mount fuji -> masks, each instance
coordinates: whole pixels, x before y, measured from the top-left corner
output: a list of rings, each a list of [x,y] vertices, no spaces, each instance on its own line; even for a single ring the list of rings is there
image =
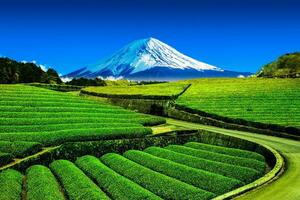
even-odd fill
[[[95,64],[84,67],[63,76],[65,78],[81,78],[79,77],[92,78],[100,77],[104,78],[111,77],[117,78],[120,77],[132,80],[161,81],[170,81],[193,78],[206,77],[227,77],[248,76],[252,73],[244,72],[240,72],[228,71],[199,61],[189,57],[181,53],[172,47],[154,38],[147,38],[134,41],[124,47],[108,58],[101,61]]]

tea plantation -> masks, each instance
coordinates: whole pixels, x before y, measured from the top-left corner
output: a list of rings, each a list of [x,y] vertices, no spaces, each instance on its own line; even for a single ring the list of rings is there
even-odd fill
[[[94,199],[176,199],[180,200],[187,199],[211,199],[248,183],[262,176],[265,172],[265,162],[264,157],[259,154],[248,151],[200,143],[194,142],[190,142],[183,145],[170,145],[164,148],[156,147],[151,147],[147,148],[143,151],[133,150],[129,150],[122,154],[110,153],[104,155],[99,158],[89,155],[78,158],[74,163],[67,160],[57,160],[53,162],[48,166],[36,165],[31,166],[23,173],[11,169],[0,172],[0,189],[1,199],[29,199],[33,200],[48,199],[83,199],[87,200]],[[247,166],[247,162],[252,164]]]
[[[261,78],[221,79],[198,79],[185,81],[192,84],[190,88],[182,95],[177,99],[176,103],[186,107],[226,117],[237,119],[242,119],[255,122],[259,122],[267,124],[275,124],[285,126],[300,127],[300,79],[271,79]]]
[[[147,115],[141,114],[118,107],[103,103],[90,100],[69,94],[45,89],[36,87],[20,85],[0,85],[0,164],[6,163],[14,157],[22,157],[35,151],[44,145],[58,144],[69,141],[80,141],[106,139],[125,138],[142,137],[152,133],[151,129],[143,125],[152,125],[164,123],[164,119]]]
[[[169,98],[176,98],[182,92],[189,87],[189,84],[185,83],[176,82],[172,82],[170,83],[166,83],[154,84],[144,85],[122,86],[118,86],[96,87],[87,87],[83,89],[82,88],[82,93],[91,94],[96,96],[109,97],[123,97],[128,98],[132,97],[139,98],[164,98],[162,97]]]

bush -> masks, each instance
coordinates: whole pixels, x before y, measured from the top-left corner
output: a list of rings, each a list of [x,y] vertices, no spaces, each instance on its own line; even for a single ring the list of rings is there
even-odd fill
[[[4,119],[0,118],[0,125],[39,125],[60,124],[65,124],[84,123],[88,122],[93,123],[91,122],[98,123],[139,123],[145,125],[152,124],[156,124],[160,123],[164,121],[159,118],[140,118],[137,116],[132,115],[128,115],[127,118],[107,118],[85,117],[81,117],[59,118],[40,118],[42,119],[34,118],[6,118]]]
[[[78,199],[86,200],[90,200],[109,199],[103,191],[90,179],[78,168],[72,163],[70,161],[64,160],[58,160],[51,163],[50,167],[51,169],[58,178],[62,184],[69,198],[69,199],[80,200]]]
[[[245,158],[254,159],[260,161],[265,162],[265,160],[264,156],[254,152],[248,151],[232,148],[225,147],[207,144],[203,143],[193,142],[189,142],[183,145],[192,148],[201,150],[205,150],[218,153],[229,155],[237,157],[241,157]]]
[[[70,81],[65,83],[68,85],[85,86],[105,86],[107,85],[105,81],[99,78],[92,79],[82,78],[77,79],[75,78]]]
[[[91,156],[84,156],[76,160],[76,165],[98,184],[98,186],[104,190],[107,193],[114,199],[125,199],[132,200],[137,199],[135,200],[146,199],[160,199],[159,197],[140,186],[134,182],[122,176],[103,164],[100,160],[95,157]]]
[[[41,148],[41,144],[36,142],[31,142],[17,141],[13,142],[5,141],[0,141],[0,152],[10,153],[13,157],[24,157],[31,154],[36,152]]]
[[[24,112],[13,112],[3,111],[0,115],[1,117],[8,118],[26,118],[31,116],[31,118],[58,118],[67,117],[65,118],[72,117],[70,118],[79,117],[86,117],[113,118],[122,117],[126,118],[128,117],[134,116],[136,115],[127,113],[114,109],[107,109],[103,108],[105,109],[101,109],[101,111],[88,113],[90,111],[80,112],[65,112],[61,113],[51,112],[40,112],[36,111]]]
[[[200,150],[188,147],[177,145],[170,145],[164,148],[166,148],[166,149],[180,153],[181,153],[201,158],[218,162],[231,164],[234,165],[245,167],[254,169],[258,171],[262,174],[264,173],[265,169],[265,163],[260,161],[238,157],[231,156],[223,154],[211,152],[210,151]]]
[[[84,129],[66,130],[46,132],[28,132],[8,133],[4,133],[0,134],[0,140],[13,141],[31,141],[40,142],[44,144],[63,143],[69,141],[78,141],[93,140],[108,139],[127,138],[144,137],[144,136],[152,133],[152,130],[149,128],[144,128],[136,127],[128,128],[123,127],[119,128],[100,128]]]
[[[50,169],[44,166],[40,165],[35,165],[33,166],[32,166],[26,170],[26,199],[29,200],[39,200],[43,199],[52,200],[65,200],[64,196],[60,190],[60,187],[54,176],[50,170]]]
[[[0,174],[0,188],[1,200],[21,200],[22,187],[22,183],[23,175],[19,172],[14,170],[8,169],[9,170],[2,171]]]
[[[217,162],[196,157],[180,153],[175,152],[170,150],[157,147],[150,147],[144,150],[144,151],[153,155],[156,156],[176,162],[182,164],[199,169],[205,170],[214,173],[222,175],[228,177],[232,178],[237,179],[245,183],[249,183],[255,180],[260,177],[260,173],[253,169],[224,163]]]
[[[139,164],[158,172],[195,186],[204,190],[214,193],[218,195],[223,194],[236,188],[242,184],[241,182],[235,179],[229,178],[221,175],[190,167],[165,159],[160,158],[144,152],[135,150],[130,150],[124,153],[124,155],[127,158]]]
[[[108,98],[129,99],[144,99],[167,100],[173,100],[186,91],[190,86],[190,84],[182,83],[178,82],[174,83],[170,82],[172,83],[154,84],[149,85],[119,86],[96,87],[87,87],[82,89],[81,92],[83,94]]]
[[[207,191],[202,190],[193,186],[170,177],[154,171],[147,168],[125,158],[117,154],[112,153],[108,153],[101,157],[101,161],[115,171],[130,179],[135,182],[164,199],[199,199],[203,200],[206,199],[210,199],[216,195]]]
[[[126,122],[122,123],[91,123],[87,122],[89,123],[84,123],[64,124],[51,124],[46,126],[42,125],[29,125],[23,126],[25,125],[17,126],[1,126],[1,127],[0,133],[4,133],[25,132],[39,132],[43,135],[43,132],[68,130],[81,129],[87,129],[96,128],[94,129],[105,128],[117,127],[119,128],[123,127],[130,128],[140,128],[144,127],[141,124],[127,123]],[[0,142],[0,152],[1,150],[1,140]]]
[[[4,165],[10,162],[11,161],[12,161],[13,156],[11,154],[7,153],[0,152],[0,165]]]

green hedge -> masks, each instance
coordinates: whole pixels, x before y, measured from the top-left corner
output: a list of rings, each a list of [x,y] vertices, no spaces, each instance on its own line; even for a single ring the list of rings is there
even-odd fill
[[[121,118],[116,116],[115,118],[104,118],[82,117],[72,117],[60,119],[61,118],[7,118],[0,118],[0,125],[40,125],[59,124],[63,124],[84,123],[88,122],[93,123],[138,123],[145,125],[158,125],[164,123],[165,123],[165,119],[158,117],[152,117],[148,118],[144,117],[139,117],[132,115],[133,116],[129,115],[125,118]]]
[[[22,188],[22,183],[23,175],[19,172],[14,170],[8,169],[9,170],[2,171],[0,174],[0,190],[1,200],[21,200]]]
[[[83,156],[76,160],[76,165],[97,183],[100,188],[108,194],[114,199],[126,200],[126,199],[130,200],[151,199],[160,199],[159,197],[132,181],[122,176],[103,164],[100,160],[95,157],[91,156]]]
[[[114,109],[102,109],[102,110],[96,113],[82,112],[60,112],[62,113],[56,112],[35,112],[37,111],[29,112],[2,112],[0,113],[0,117],[7,118],[28,118],[26,117],[35,118],[49,118],[78,117],[95,117],[104,118],[123,117],[128,118],[126,117],[137,116],[133,113],[128,113],[124,112]]]
[[[58,160],[51,163],[50,167],[54,174],[57,176],[65,190],[67,195],[69,199],[74,200],[90,200],[109,199],[103,191],[90,179],[78,168],[71,162],[66,160]]]
[[[117,154],[112,153],[108,153],[101,157],[101,161],[109,167],[115,171],[132,180],[148,190],[165,199],[178,199],[182,200],[187,199],[202,199],[200,200],[210,199],[215,196],[214,194],[200,189],[170,177],[159,173],[149,169],[136,163],[125,158]]]
[[[122,127],[141,127],[139,128],[144,127],[140,124],[132,123],[91,123],[87,122],[88,123],[63,124],[53,124],[45,126],[43,125],[31,125],[11,126],[1,126],[0,134],[2,133],[6,133],[23,132],[41,132],[42,135],[44,133],[42,132],[55,131],[67,130],[78,129],[86,129],[93,128],[97,129],[101,128]],[[0,144],[1,146],[1,141]]]
[[[189,142],[184,144],[184,146],[190,147],[195,149],[204,150],[224,154],[233,156],[246,158],[253,159],[260,161],[265,162],[265,157],[255,152],[248,151],[232,148],[225,147],[207,144],[203,143],[195,142]]]
[[[238,158],[233,156],[217,153],[212,152],[204,150],[201,150],[183,146],[177,145],[170,145],[164,148],[166,148],[166,149],[180,153],[193,156],[200,158],[214,161],[224,163],[240,166],[254,169],[260,172],[262,176],[265,171],[265,162],[258,161],[256,160],[239,157]]]
[[[191,85],[192,84],[165,83],[163,84],[158,84],[138,86],[133,86],[127,87],[129,86],[121,87],[106,87],[102,88],[98,87],[88,87],[84,88],[81,90],[81,94],[85,94],[89,95],[102,97],[107,98],[130,99],[144,99],[167,100],[174,100],[176,99],[188,89]]]
[[[4,141],[0,141],[0,152],[10,153],[13,157],[25,157],[32,154],[37,152],[41,149],[42,145],[40,143],[34,142],[14,141],[16,142]]]
[[[65,92],[74,91],[78,91],[82,89],[83,88],[85,87],[81,86],[67,85],[54,84],[50,84],[36,83],[35,83],[31,83],[27,85],[33,86],[49,89]]]
[[[12,162],[13,157],[12,154],[8,153],[0,152],[0,166],[3,165],[8,164],[11,160]]]
[[[29,200],[39,200],[43,199],[52,200],[65,200],[64,196],[61,191],[60,187],[55,177],[50,170],[50,169],[44,166],[40,165],[34,165],[27,169],[26,174],[26,199]]]
[[[67,141],[76,141],[95,140],[110,139],[123,138],[127,138],[144,137],[144,136],[152,133],[152,129],[143,127],[141,128],[132,127],[134,128],[105,128],[95,129],[97,128],[89,129],[67,130],[47,132],[32,132],[4,133],[0,134],[0,140],[11,141],[30,141],[39,142],[45,144],[50,144],[57,143],[55,144],[63,143]]]
[[[130,150],[122,154],[127,158],[139,164],[158,172],[177,179],[179,180],[195,186],[204,190],[214,193],[218,195],[223,194],[236,188],[242,185],[240,181],[230,178],[202,170],[190,167],[165,159],[160,158],[144,152],[135,150]]]
[[[85,113],[100,113],[107,110],[107,111],[111,111],[113,108],[110,106],[104,105],[100,105],[96,107],[88,107],[82,106],[78,107],[72,107],[56,106],[58,105],[50,106],[53,104],[49,104],[49,105],[42,107],[29,107],[31,106],[25,107],[21,105],[0,105],[0,109],[1,113],[4,112],[12,112],[14,113],[22,111],[23,112],[40,112],[51,113],[55,114],[55,113],[59,112]],[[117,111],[124,112],[124,111],[116,107]],[[19,97],[17,98],[21,98],[23,97]],[[127,113],[130,114],[132,113]]]
[[[101,97],[106,98],[110,98],[127,99],[147,99],[164,100],[173,100],[177,98],[177,95],[169,95],[171,96],[163,95],[151,95],[133,94],[128,94],[130,95],[123,94],[125,95],[119,94],[113,94],[99,93],[95,92],[87,91],[83,89],[79,92],[82,94],[88,95]],[[129,87],[128,89],[130,89]]]
[[[232,165],[230,164],[217,162],[196,157],[180,153],[175,152],[170,150],[157,147],[150,147],[144,150],[144,151],[150,154],[182,164],[199,169],[205,170],[210,172],[219,174],[228,177],[232,178],[237,179],[245,183],[249,183],[255,180],[260,177],[261,174],[257,171],[253,169],[239,166]]]

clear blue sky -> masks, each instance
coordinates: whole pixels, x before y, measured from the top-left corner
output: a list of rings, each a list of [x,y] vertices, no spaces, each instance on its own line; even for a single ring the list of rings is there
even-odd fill
[[[133,40],[148,37],[154,37],[174,47],[189,56],[219,67],[231,70],[256,72],[261,65],[273,60],[282,54],[290,52],[300,51],[300,2],[296,0],[198,0],[111,0],[103,1],[93,0],[0,0],[0,55],[9,57],[19,60],[35,60],[39,63],[54,67],[62,74],[72,71],[87,64],[94,63],[101,59],[110,55]]]

